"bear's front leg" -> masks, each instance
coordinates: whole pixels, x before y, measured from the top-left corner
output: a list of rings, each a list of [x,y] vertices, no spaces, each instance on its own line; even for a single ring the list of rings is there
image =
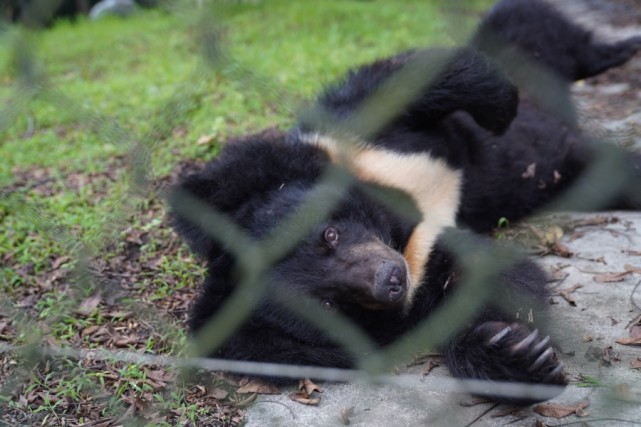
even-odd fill
[[[550,343],[550,336],[541,336],[538,330],[530,330],[525,324],[500,321],[484,321],[455,339],[446,350],[446,362],[454,376],[474,379],[554,385],[567,385],[567,380],[563,372],[563,367]],[[495,400],[520,404],[534,403],[535,399],[514,397],[514,398],[490,395]]]

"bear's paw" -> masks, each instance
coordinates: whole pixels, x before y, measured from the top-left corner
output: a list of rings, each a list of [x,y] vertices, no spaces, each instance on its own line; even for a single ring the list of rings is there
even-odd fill
[[[559,360],[554,349],[550,344],[550,336],[541,337],[538,330],[531,331],[527,326],[519,323],[510,323],[495,321],[487,321],[476,327],[475,334],[484,341],[487,351],[495,361],[497,370],[501,371],[502,375],[505,379],[524,380],[531,383],[538,383],[556,385],[567,385],[567,380],[563,372],[563,365]]]

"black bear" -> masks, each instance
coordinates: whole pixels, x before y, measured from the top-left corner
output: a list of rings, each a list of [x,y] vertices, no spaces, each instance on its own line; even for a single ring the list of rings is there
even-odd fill
[[[248,319],[211,356],[233,359],[352,368],[360,357],[292,311],[292,301],[314,301],[317,306],[350,320],[380,346],[390,344],[433,313],[456,289],[458,281],[467,276],[462,262],[441,240],[442,231],[459,225],[477,232],[488,232],[502,216],[516,221],[534,211],[575,182],[593,158],[592,147],[573,121],[574,113],[560,114],[548,111],[544,100],[520,85],[528,70],[510,63],[517,57],[541,58],[544,67],[559,77],[548,81],[567,99],[569,82],[595,74],[629,59],[641,46],[639,37],[612,44],[593,43],[591,34],[566,19],[546,3],[530,0],[505,0],[498,3],[483,22],[468,47],[407,52],[351,71],[346,78],[320,95],[311,113],[302,114],[299,124],[286,135],[250,138],[240,143],[228,143],[203,171],[183,179],[170,196],[175,228],[207,263],[207,277],[191,314],[190,327],[196,334],[233,294],[240,276],[229,242],[218,241],[206,231],[212,216],[203,210],[186,211],[185,195],[227,216],[253,239],[264,239],[286,219],[292,236],[305,229],[304,236],[270,267],[261,285],[268,289]],[[567,382],[548,338],[515,319],[515,309],[532,310],[537,321],[546,299],[546,276],[535,264],[521,259],[499,274],[495,300],[457,331],[443,348],[449,369],[456,377],[561,385]],[[326,171],[339,166],[355,177],[348,189],[327,178]],[[493,396],[498,399],[527,403],[540,398]],[[393,206],[396,202],[414,207],[399,213]],[[625,169],[634,172],[641,164],[637,157]],[[320,193],[329,199],[314,203]],[[323,213],[324,203],[332,207]]]

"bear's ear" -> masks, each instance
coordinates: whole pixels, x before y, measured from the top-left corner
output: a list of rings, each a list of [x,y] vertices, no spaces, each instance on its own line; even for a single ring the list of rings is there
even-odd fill
[[[185,239],[195,253],[209,258],[216,257],[224,243],[216,241],[207,231],[218,214],[224,215],[242,230],[251,234],[254,219],[253,214],[257,207],[264,202],[268,193],[281,190],[286,182],[315,182],[324,169],[328,161],[327,154],[321,150],[308,144],[293,144],[286,141],[284,134],[276,137],[265,138],[261,135],[247,137],[240,140],[226,143],[219,155],[206,165],[203,171],[186,177],[170,192],[168,200],[174,229]]]
[[[172,226],[175,230],[187,243],[193,252],[208,259],[213,259],[220,251],[220,247],[210,233],[206,232],[206,223],[208,215],[215,211],[221,212],[220,193],[216,188],[216,180],[205,172],[188,176],[178,185],[172,188],[168,198]]]
[[[321,95],[316,106],[302,115],[300,127],[304,130],[321,130],[325,127],[347,126],[356,134],[370,140],[397,126],[409,127],[413,129],[429,129],[445,117],[456,111],[467,111],[479,125],[492,132],[499,134],[505,132],[516,115],[519,100],[517,89],[489,58],[469,48],[455,49],[435,49],[407,52],[351,71],[343,82],[329,88]]]

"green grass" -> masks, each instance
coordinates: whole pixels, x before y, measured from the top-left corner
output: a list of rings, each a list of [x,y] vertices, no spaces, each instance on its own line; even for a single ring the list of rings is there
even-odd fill
[[[576,385],[577,387],[590,388],[601,387],[605,387],[608,385],[607,384],[603,382],[603,381],[597,378],[589,376],[580,375],[579,380]]]
[[[127,348],[154,353],[179,353],[184,341],[184,306],[194,295],[203,270],[169,230],[158,185],[141,185],[129,167],[133,162],[151,183],[162,184],[181,161],[210,159],[227,138],[273,126],[285,129],[294,122],[299,105],[352,66],[416,46],[449,45],[462,41],[489,1],[458,1],[273,0],[249,2],[218,1],[216,7],[191,11],[190,1],[171,12],[150,9],[125,20],[58,22],[53,28],[34,33],[15,27],[0,33],[0,302],[0,322],[9,321],[10,327],[0,332],[0,340],[18,344],[29,342],[35,329],[46,342],[90,348],[114,348],[114,341],[102,341],[87,331],[103,327],[128,337],[140,337]],[[172,422],[201,420],[213,415],[194,403],[194,396],[177,387],[173,392],[149,390],[141,365],[97,364],[64,361],[55,368],[29,364],[29,358],[10,356],[16,367],[0,374],[21,379],[9,407],[43,419],[63,414],[81,404],[109,414],[122,414],[123,403],[138,399],[174,412]],[[91,312],[77,311],[100,288],[95,278],[83,278],[84,264],[88,261],[116,294],[104,293]],[[204,56],[203,33],[210,34],[214,24],[222,60],[212,65]],[[41,390],[42,394],[26,403],[19,398]],[[146,157],[131,154],[138,144],[146,149]],[[95,389],[112,397],[93,400]],[[207,135],[212,141],[197,145],[196,140]],[[231,423],[234,411],[219,415]],[[463,12],[451,5],[463,5]]]

